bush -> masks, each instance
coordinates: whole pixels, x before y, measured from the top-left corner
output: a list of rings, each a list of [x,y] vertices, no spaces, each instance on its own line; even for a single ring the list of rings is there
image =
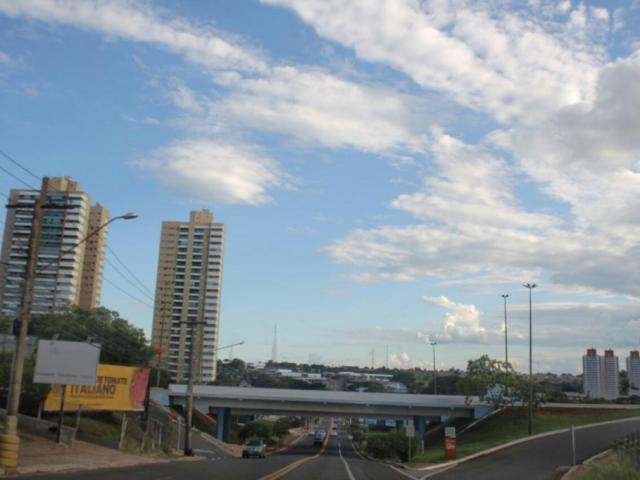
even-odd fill
[[[270,438],[273,434],[273,424],[265,420],[255,420],[244,425],[240,430],[238,435],[241,440],[245,441],[251,438],[256,438],[261,440],[266,443]]]
[[[383,458],[399,459],[402,461],[408,461],[408,454],[409,440],[403,432],[390,432],[388,433],[374,433],[366,435],[366,449],[369,454],[376,458]],[[417,439],[414,437],[411,438],[412,446],[412,452],[417,452]]]
[[[283,438],[289,434],[289,429],[292,428],[292,424],[291,420],[287,417],[282,417],[275,421],[273,425],[273,434],[281,438]]]

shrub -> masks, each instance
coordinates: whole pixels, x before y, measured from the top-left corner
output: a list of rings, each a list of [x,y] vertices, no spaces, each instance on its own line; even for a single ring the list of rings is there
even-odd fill
[[[366,449],[369,454],[376,458],[388,458],[399,459],[406,462],[408,459],[409,437],[408,439],[403,432],[390,432],[388,433],[374,433],[366,435]],[[411,439],[412,445],[412,452],[417,452],[417,441],[415,437]]]
[[[269,438],[273,435],[273,424],[265,420],[255,420],[244,425],[240,430],[238,435],[241,440],[245,441],[250,438],[256,438],[261,440],[266,443]]]
[[[283,417],[276,420],[273,425],[273,434],[277,436],[282,438],[288,435],[290,427],[292,429],[292,424],[291,420],[287,417]]]

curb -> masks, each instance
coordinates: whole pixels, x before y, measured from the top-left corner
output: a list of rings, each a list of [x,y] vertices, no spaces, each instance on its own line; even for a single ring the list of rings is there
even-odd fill
[[[570,428],[563,428],[515,440],[468,456],[461,459],[428,466],[419,468],[406,467],[403,463],[403,468],[420,471],[427,471],[439,469],[445,467],[451,467],[456,466],[462,463],[495,453],[502,450],[527,442],[563,433],[568,432]],[[575,430],[581,430],[606,425],[626,422],[631,421],[640,421],[640,416],[628,418],[613,420],[575,427]]]

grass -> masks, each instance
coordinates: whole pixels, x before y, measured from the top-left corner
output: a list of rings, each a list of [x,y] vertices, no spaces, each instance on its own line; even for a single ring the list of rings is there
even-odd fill
[[[585,471],[574,477],[577,480],[640,480],[640,471],[635,467],[631,461],[619,460],[616,454],[610,453],[587,467]]]
[[[457,439],[457,453],[460,458],[527,436],[527,418],[526,414],[517,410],[508,410],[489,419],[475,430],[464,434]],[[607,421],[640,416],[640,410],[554,410],[543,410],[536,412],[533,422],[533,434],[568,428],[572,426],[578,426]],[[413,458],[415,463],[435,463],[444,461],[444,448],[442,442],[426,447],[425,452]]]

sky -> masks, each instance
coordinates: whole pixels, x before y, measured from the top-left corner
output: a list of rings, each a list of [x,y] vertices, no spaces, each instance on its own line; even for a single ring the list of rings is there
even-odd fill
[[[385,364],[402,368],[431,365],[430,338],[438,338],[437,367],[464,368],[468,359],[485,354],[504,358],[503,293],[508,299],[510,360],[523,371],[528,357],[528,290],[521,284],[533,281],[534,370],[578,373],[585,348],[614,348],[622,358],[640,343],[640,134],[640,1],[630,1],[278,0],[156,1],[112,0],[0,0],[0,149],[41,175],[70,176],[114,215],[133,210],[141,216],[135,221],[114,223],[110,230],[102,302],[150,333],[156,270],[161,221],[188,219],[189,210],[208,208],[228,227],[223,278],[220,345],[244,340],[246,344],[227,353],[253,362],[270,358],[274,324],[278,325],[278,360],[358,365]],[[119,274],[113,251],[140,280],[147,292]],[[21,185],[0,171],[0,193]],[[0,165],[25,175],[2,158]]]

